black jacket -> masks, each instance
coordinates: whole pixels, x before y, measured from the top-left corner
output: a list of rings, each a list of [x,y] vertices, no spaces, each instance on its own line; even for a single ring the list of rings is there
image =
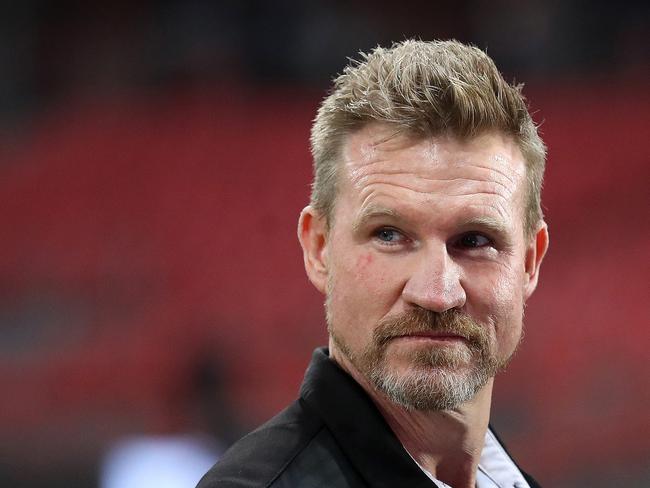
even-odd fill
[[[433,484],[408,454],[363,389],[328,357],[326,349],[316,349],[300,390],[300,398],[275,417],[233,445],[199,483],[197,488],[263,488],[328,488],[385,487],[432,488]],[[532,488],[540,488],[536,482],[522,472]]]

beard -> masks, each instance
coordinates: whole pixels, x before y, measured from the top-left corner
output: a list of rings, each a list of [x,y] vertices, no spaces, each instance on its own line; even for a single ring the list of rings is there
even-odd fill
[[[440,313],[421,308],[415,308],[401,314],[387,317],[380,322],[373,333],[371,342],[360,352],[353,352],[333,326],[328,313],[328,330],[333,342],[366,379],[393,402],[409,410],[436,411],[453,409],[473,398],[482,387],[498,372],[505,368],[512,356],[499,360],[487,330],[468,315],[457,310],[450,310]],[[442,346],[422,344],[402,353],[402,359],[409,364],[403,373],[390,366],[386,351],[394,338],[428,332],[438,332],[463,337],[463,345]]]

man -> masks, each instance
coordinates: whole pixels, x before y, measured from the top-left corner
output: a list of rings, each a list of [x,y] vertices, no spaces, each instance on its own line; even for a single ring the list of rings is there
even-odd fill
[[[330,349],[316,350],[297,401],[269,422],[234,445],[203,479],[198,487],[480,487],[532,487],[539,486],[516,466],[488,425],[494,375],[505,368],[521,340],[524,304],[536,287],[539,268],[548,245],[548,233],[540,209],[540,190],[546,154],[518,87],[507,85],[486,53],[459,43],[406,41],[386,50],[379,48],[344,70],[318,111],[311,137],[315,174],[311,203],[301,213],[298,232],[308,278],[325,296]]]

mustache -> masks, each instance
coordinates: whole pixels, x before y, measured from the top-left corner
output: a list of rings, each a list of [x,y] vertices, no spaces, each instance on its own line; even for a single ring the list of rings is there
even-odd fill
[[[414,308],[397,315],[388,316],[379,323],[373,334],[373,341],[377,346],[382,347],[396,337],[431,332],[440,332],[463,337],[469,344],[470,348],[483,349],[489,340],[486,329],[465,313],[455,309],[447,310],[441,313],[422,308]]]

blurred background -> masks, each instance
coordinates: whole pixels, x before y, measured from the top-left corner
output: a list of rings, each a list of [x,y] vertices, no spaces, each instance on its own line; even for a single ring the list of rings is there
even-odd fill
[[[492,420],[519,462],[546,487],[650,487],[650,396],[648,276],[648,182],[650,174],[648,2],[507,0],[377,1],[270,1],[52,2],[3,2],[0,38],[0,486],[95,487],[110,488],[191,486],[233,440],[293,400],[313,348],[326,342],[321,298],[305,278],[295,231],[298,213],[307,202],[311,170],[307,139],[312,118],[332,79],[357,52],[405,38],[456,38],[488,50],[508,79],[522,82],[550,152],[543,200],[551,235],[551,248],[542,270],[540,287],[528,306],[526,340],[509,371],[498,380]]]

